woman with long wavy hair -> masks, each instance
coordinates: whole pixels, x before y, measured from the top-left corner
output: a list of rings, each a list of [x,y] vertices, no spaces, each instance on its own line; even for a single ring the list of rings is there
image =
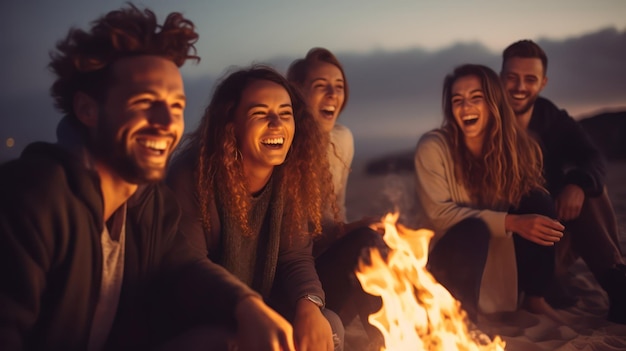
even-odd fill
[[[324,293],[314,267],[310,229],[315,233],[321,233],[321,210],[333,199],[327,160],[323,156],[321,140],[325,138],[314,121],[308,116],[304,103],[297,93],[281,75],[269,67],[259,65],[231,73],[219,83],[198,127],[188,138],[181,152],[174,160],[168,176],[168,183],[175,192],[183,210],[180,229],[193,245],[254,289],[275,309],[293,323],[296,349],[333,350],[333,342],[329,322],[323,317],[333,314],[324,309]],[[336,328],[340,340],[335,344],[341,344],[343,328]]]
[[[370,348],[379,350],[382,342],[382,334],[368,322],[369,315],[380,309],[382,300],[364,292],[355,274],[359,259],[373,247],[386,251],[387,247],[377,229],[380,218],[367,217],[351,222],[347,221],[345,201],[348,178],[354,153],[354,142],[352,132],[345,126],[336,122],[345,107],[349,96],[349,85],[342,65],[332,52],[324,48],[311,48],[305,57],[294,61],[288,69],[287,78],[301,91],[311,115],[319,125],[326,138],[323,154],[327,157],[331,171],[337,211],[332,207],[328,207],[324,211],[322,236],[315,242],[316,267],[326,293],[328,306],[338,313],[346,326],[358,315],[370,339]]]
[[[564,226],[557,221],[553,203],[543,185],[541,152],[537,143],[518,126],[515,116],[505,97],[503,89],[496,73],[486,66],[466,64],[458,67],[444,79],[443,96],[444,121],[441,128],[427,133],[421,137],[415,153],[416,183],[418,199],[418,224],[434,231],[428,265],[432,273],[459,300],[471,319],[475,320],[478,312],[493,312],[515,310],[518,306],[518,293],[525,292],[523,307],[535,313],[543,313],[558,320],[557,315],[543,297],[554,270],[554,244],[560,240]]]

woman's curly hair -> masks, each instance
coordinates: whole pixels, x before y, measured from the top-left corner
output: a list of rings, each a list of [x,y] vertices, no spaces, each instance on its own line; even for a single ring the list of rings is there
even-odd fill
[[[245,69],[240,69],[226,76],[216,87],[212,98],[202,117],[198,128],[186,138],[182,152],[198,155],[194,173],[195,177],[195,186],[198,196],[203,224],[206,230],[211,231],[210,210],[216,191],[224,191],[228,193],[222,200],[223,211],[238,219],[242,232],[247,235],[251,234],[248,219],[251,197],[244,174],[242,161],[238,151],[234,125],[235,113],[245,89],[250,83],[260,80],[267,80],[280,85],[289,93],[293,109],[295,122],[295,135],[287,157],[283,164],[275,167],[272,176],[274,180],[273,186],[278,186],[283,195],[285,209],[282,230],[290,236],[308,232],[307,224],[311,226],[314,235],[321,233],[321,223],[322,209],[335,202],[328,162],[326,157],[327,135],[321,131],[313,118],[309,116],[302,98],[286,79],[273,69],[262,65],[255,65]]]
[[[59,111],[66,115],[74,117],[73,104],[74,95],[80,90],[100,102],[104,100],[107,89],[111,83],[110,67],[117,60],[128,57],[143,55],[153,55],[162,57],[172,61],[179,67],[188,59],[199,61],[194,44],[199,39],[192,22],[176,12],[170,13],[162,25],[158,25],[156,15],[149,9],[141,10],[129,3],[129,6],[118,10],[112,11],[92,22],[92,28],[89,32],[75,28],[70,29],[65,39],[59,41],[56,46],[56,50],[50,53],[51,61],[48,67],[57,77],[51,88],[51,94]]]
[[[503,204],[518,205],[523,195],[535,189],[543,189],[544,181],[542,173],[542,155],[540,147],[534,139],[519,126],[515,115],[506,98],[505,92],[496,73],[484,65],[467,64],[458,67],[445,78],[442,97],[444,114],[443,128],[450,144],[457,177],[466,188],[471,198],[480,206],[493,207]],[[487,106],[491,117],[487,125],[484,140],[482,158],[478,159],[472,155],[465,144],[463,132],[458,125],[452,111],[452,86],[460,77],[474,76],[479,79]]]

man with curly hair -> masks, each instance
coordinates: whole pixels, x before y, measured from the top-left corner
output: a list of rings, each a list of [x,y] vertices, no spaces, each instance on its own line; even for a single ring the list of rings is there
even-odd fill
[[[213,341],[207,348],[224,349],[231,343],[239,343],[239,349],[294,350],[290,324],[264,304],[259,295],[226,271],[192,248],[177,231],[180,210],[174,197],[160,181],[164,176],[170,156],[183,134],[184,124],[185,93],[179,68],[187,59],[197,60],[194,44],[198,38],[192,22],[174,11],[160,26],[153,11],[130,5],[100,17],[88,31],[72,28],[51,55],[50,69],[57,75],[51,90],[57,108],[65,115],[57,127],[57,144],[37,142],[27,146],[20,158],[0,165],[0,349],[57,350],[148,349],[161,344],[171,337],[200,325],[215,331]],[[241,339],[234,338],[235,327]],[[215,316],[231,316],[227,320]]]

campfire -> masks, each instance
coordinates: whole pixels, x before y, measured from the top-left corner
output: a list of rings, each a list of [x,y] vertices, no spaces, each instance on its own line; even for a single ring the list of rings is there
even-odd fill
[[[364,290],[372,295],[381,296],[383,305],[380,310],[369,316],[369,322],[382,332],[386,346],[380,351],[437,350],[504,350],[505,343],[497,336],[492,340],[474,327],[471,331],[467,323],[466,313],[462,310],[459,302],[441,285],[433,277],[426,268],[428,256],[428,246],[433,233],[428,230],[411,230],[397,223],[398,214],[387,214],[383,221],[385,229],[384,240],[391,249],[385,260],[377,249],[371,249],[371,264],[360,262],[356,274]]]

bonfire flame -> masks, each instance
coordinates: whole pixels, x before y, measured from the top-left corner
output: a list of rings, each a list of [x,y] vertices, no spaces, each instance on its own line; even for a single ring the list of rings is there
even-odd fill
[[[466,313],[461,309],[460,304],[445,288],[436,281],[426,268],[429,242],[434,233],[428,230],[412,230],[396,223],[399,214],[387,214],[383,221],[385,229],[384,239],[390,249],[387,259],[383,259],[378,249],[371,249],[371,266],[361,261],[356,274],[364,290],[372,295],[381,296],[383,304],[382,309],[369,316],[369,322],[382,332],[386,346],[380,350],[397,351],[422,350],[504,350],[505,344],[497,335],[492,342],[489,337],[477,330],[470,331],[466,323]]]

